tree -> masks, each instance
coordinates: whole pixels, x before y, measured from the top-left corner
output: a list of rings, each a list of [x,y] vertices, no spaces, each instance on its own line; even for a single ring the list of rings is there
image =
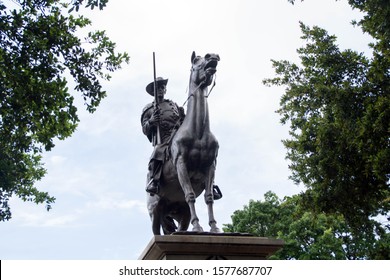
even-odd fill
[[[323,213],[316,213],[304,210],[301,206],[301,195],[296,195],[292,197],[286,197],[282,200],[278,198],[273,192],[267,192],[264,196],[264,201],[257,201],[251,200],[248,205],[244,206],[243,210],[236,210],[232,216],[232,223],[224,225],[224,232],[235,232],[250,233],[256,236],[279,238],[285,241],[285,246],[271,258],[279,259],[390,259],[390,246],[389,239],[390,235],[380,223],[372,221],[372,227],[363,228],[360,232],[353,231],[341,214],[331,215]]]
[[[390,46],[390,5],[389,1],[379,0],[348,0],[348,2],[353,9],[357,9],[364,13],[364,17],[358,22],[354,21],[353,24],[361,27],[363,31],[371,35],[375,40],[371,45],[373,48],[377,60],[383,60],[382,70],[388,68],[390,60],[390,54],[389,50]],[[296,0],[288,0],[288,2],[294,4]],[[305,0],[301,0],[302,3]]]
[[[111,42],[104,31],[90,32],[85,39],[78,38],[75,33],[91,24],[90,20],[77,13],[82,5],[92,9],[96,7],[103,8],[109,0],[74,0],[69,3],[62,0],[9,0],[0,2],[0,220],[4,221],[12,218],[8,202],[10,197],[15,195],[26,201],[46,204],[48,211],[55,199],[47,193],[40,191],[33,185],[42,178],[46,172],[41,163],[41,155],[43,151],[50,151],[54,146],[54,139],[65,139],[73,133],[79,121],[71,92],[68,88],[66,77],[72,77],[76,83],[75,90],[82,94],[88,111],[92,113],[106,95],[101,85],[101,80],[110,80],[109,72],[115,71],[120,68],[122,63],[129,61],[128,53],[115,53],[115,43]]]
[[[297,183],[303,183],[307,189],[303,196],[303,203],[311,209],[318,212],[342,214],[352,228],[358,231],[364,226],[372,225],[371,218],[377,215],[387,215],[390,209],[390,93],[390,3],[386,1],[351,1],[351,6],[359,9],[368,14],[357,25],[361,26],[365,32],[369,32],[376,40],[371,46],[373,50],[373,58],[368,58],[364,54],[351,50],[340,50],[336,44],[336,37],[328,34],[324,29],[315,26],[311,28],[301,23],[302,39],[306,40],[306,46],[296,50],[300,56],[300,65],[286,61],[272,61],[278,77],[262,81],[267,85],[286,86],[286,91],[282,97],[279,112],[283,124],[289,123],[291,139],[284,140],[284,144],[288,151],[287,158],[291,161],[292,179]]]

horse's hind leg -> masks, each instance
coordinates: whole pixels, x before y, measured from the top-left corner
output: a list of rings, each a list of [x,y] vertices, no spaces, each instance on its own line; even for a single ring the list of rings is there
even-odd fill
[[[185,205],[183,205],[181,209],[182,209],[180,217],[176,220],[178,220],[178,231],[187,231],[190,222],[191,216],[190,212],[189,207],[186,203]]]
[[[177,172],[179,181],[184,193],[185,197],[185,199],[189,207],[190,211],[191,217],[190,221],[193,226],[193,227],[192,231],[203,232],[203,230],[199,223],[199,219],[196,213],[195,206],[196,196],[192,187],[189,177],[185,162],[182,156],[179,156],[176,163]]]
[[[149,194],[147,194],[147,205],[152,224],[152,231],[154,235],[159,235],[161,234],[160,230],[161,224],[161,213],[160,198],[157,196],[152,196]]]
[[[218,233],[222,231],[216,226],[217,223],[214,217],[213,205],[214,201],[213,192],[213,187],[215,172],[215,164],[213,164],[210,168],[209,173],[207,177],[205,189],[205,203],[207,204],[209,221],[210,228],[210,232],[214,233]]]
[[[160,214],[156,212],[155,210],[151,216],[152,224],[152,230],[154,235],[161,235],[160,229],[161,227],[160,220],[161,222]]]

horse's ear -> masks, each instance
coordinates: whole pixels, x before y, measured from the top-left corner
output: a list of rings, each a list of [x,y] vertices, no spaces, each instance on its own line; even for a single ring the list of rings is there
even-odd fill
[[[193,63],[194,59],[196,56],[196,54],[194,50],[191,57],[191,63]]]

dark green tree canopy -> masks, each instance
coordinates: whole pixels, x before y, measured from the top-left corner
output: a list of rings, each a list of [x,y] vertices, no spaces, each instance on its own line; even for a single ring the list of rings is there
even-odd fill
[[[78,122],[77,109],[73,103],[75,91],[84,97],[86,107],[89,112],[94,112],[106,94],[101,85],[101,81],[110,79],[109,73],[120,68],[122,63],[130,61],[127,53],[116,53],[115,43],[111,42],[104,31],[90,32],[86,38],[79,38],[75,32],[90,25],[91,21],[76,12],[84,5],[90,8],[98,7],[102,9],[108,1],[78,0],[71,1],[55,0],[41,0],[0,1],[0,220],[8,220],[12,215],[7,201],[13,194],[21,198],[38,203],[46,202],[48,209],[55,199],[34,187],[34,183],[42,178],[45,172],[41,162],[41,152],[53,149],[53,139],[64,139],[73,133]],[[72,77],[76,85],[75,90],[68,90],[66,77]]]
[[[390,209],[390,67],[389,28],[383,30],[383,26],[389,26],[390,18],[390,1],[349,1],[352,7],[360,9],[367,15],[357,24],[376,39],[371,45],[373,52],[372,58],[352,50],[340,50],[336,43],[336,37],[328,34],[325,30],[319,27],[309,27],[301,23],[302,39],[306,41],[306,45],[298,50],[300,57],[300,64],[287,61],[272,61],[278,77],[264,80],[267,85],[282,85],[286,87],[278,113],[282,116],[281,122],[290,124],[291,139],[285,140],[284,144],[288,150],[287,157],[291,162],[292,178],[296,183],[303,183],[307,188],[303,201],[306,206],[319,212],[340,213],[358,230],[362,224],[370,223],[369,218],[380,214],[387,215]]]
[[[284,239],[285,246],[272,257],[272,259],[308,259],[327,260],[336,259],[340,260],[351,259],[390,259],[390,235],[380,222],[371,221],[369,227],[363,227],[357,232],[352,229],[342,215],[336,214],[316,213],[304,209],[301,205],[301,195],[280,199],[274,192],[267,192],[264,196],[264,200],[257,201],[252,200],[240,210],[236,210],[232,216],[232,223],[224,225],[224,232],[233,232],[250,233],[256,236]]]

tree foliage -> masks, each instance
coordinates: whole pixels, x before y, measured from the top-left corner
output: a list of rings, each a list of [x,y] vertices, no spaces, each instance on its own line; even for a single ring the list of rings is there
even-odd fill
[[[54,146],[54,139],[65,139],[73,133],[78,122],[77,109],[73,103],[73,92],[68,89],[66,77],[73,77],[75,84],[75,90],[83,96],[88,111],[93,113],[106,94],[101,85],[101,81],[110,79],[109,73],[120,68],[122,63],[130,61],[127,53],[116,53],[115,43],[111,42],[104,31],[90,32],[86,38],[79,38],[76,33],[91,24],[90,20],[76,12],[83,6],[103,8],[109,0],[74,0],[70,2],[59,0],[9,0],[0,2],[0,221],[12,218],[8,201],[13,194],[26,201],[33,201],[37,203],[46,203],[48,210],[55,199],[47,193],[40,191],[33,185],[46,174],[41,162],[41,152],[51,150]]]
[[[323,260],[332,259],[390,259],[390,245],[389,241],[390,235],[380,222],[370,221],[370,226],[362,228],[357,232],[352,229],[342,215],[336,214],[315,213],[311,211],[306,211],[301,206],[301,196],[286,197],[282,200],[278,198],[273,192],[267,192],[264,196],[264,201],[257,201],[251,200],[248,205],[244,206],[243,210],[236,210],[232,216],[232,223],[224,225],[224,232],[235,232],[250,233],[256,236],[278,238],[285,240],[285,246],[272,257],[274,259],[319,259]]]
[[[320,214],[323,210],[327,213],[343,214],[348,223],[358,231],[363,224],[370,225],[370,218],[379,214],[386,215],[390,209],[390,190],[389,186],[390,172],[390,42],[390,1],[373,1],[348,1],[352,6],[366,12],[366,16],[357,24],[376,39],[371,45],[374,54],[371,58],[352,50],[340,50],[336,43],[336,37],[327,33],[324,29],[315,26],[311,28],[301,23],[302,39],[306,41],[306,45],[296,51],[300,56],[300,64],[284,61],[272,61],[278,77],[264,80],[267,85],[285,86],[286,90],[281,100],[281,106],[278,111],[284,124],[289,123],[291,139],[283,140],[288,151],[287,158],[291,161],[292,179],[297,183],[302,183],[308,188],[303,197],[303,203]]]

